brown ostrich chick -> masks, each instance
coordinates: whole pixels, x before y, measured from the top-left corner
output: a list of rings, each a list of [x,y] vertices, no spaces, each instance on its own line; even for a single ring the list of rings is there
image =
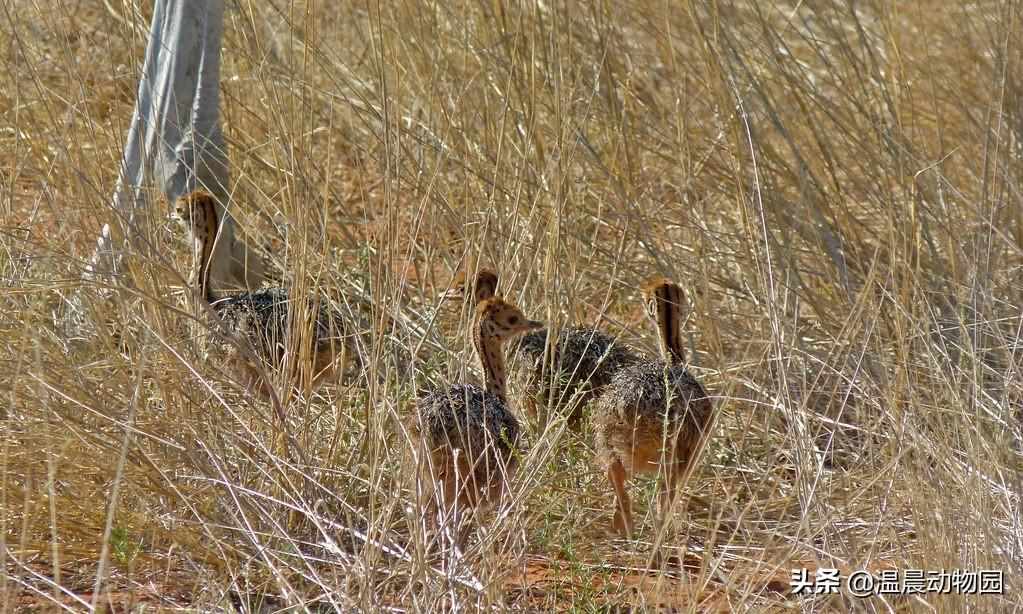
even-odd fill
[[[195,191],[177,199],[174,212],[188,230],[193,243],[195,263],[191,281],[199,299],[207,303],[215,316],[214,348],[234,369],[243,384],[264,396],[269,396],[270,385],[264,374],[281,368],[287,363],[294,365],[313,388],[343,372],[352,354],[352,337],[346,333],[342,315],[328,307],[326,299],[313,296],[304,307],[290,299],[287,287],[275,287],[223,297],[218,297],[210,283],[210,271],[213,266],[213,247],[220,224],[218,209],[214,197],[203,191]],[[289,343],[289,331],[293,326],[300,343]]]
[[[433,500],[440,503],[449,512],[470,511],[497,503],[505,489],[508,477],[516,464],[515,452],[521,430],[517,419],[509,406],[506,390],[503,345],[515,335],[542,327],[542,323],[528,319],[518,307],[499,298],[489,298],[476,307],[473,335],[474,345],[484,371],[485,389],[469,384],[460,384],[422,394],[417,401],[420,435],[425,448],[428,472],[436,489]]]
[[[713,424],[714,406],[701,385],[687,370],[681,332],[685,298],[681,287],[670,280],[657,278],[644,285],[644,296],[648,315],[656,322],[662,351],[666,360],[644,360],[623,368],[614,377],[593,406],[594,433],[599,462],[606,470],[617,499],[613,526],[618,533],[630,537],[634,530],[630,499],[626,490],[626,480],[631,475],[642,473],[663,473],[659,497],[661,520],[663,524],[682,484],[695,462],[704,438]]]
[[[639,360],[623,342],[595,328],[576,326],[562,330],[548,348],[549,331],[545,328],[524,335],[511,347],[510,375],[511,387],[522,402],[527,413],[542,423],[548,423],[551,414],[564,415],[573,431],[582,427],[584,409],[603,389],[620,369]],[[471,296],[471,300],[482,301],[495,295],[498,282],[496,272],[483,268],[475,276],[461,272],[454,279],[447,297],[462,297]]]

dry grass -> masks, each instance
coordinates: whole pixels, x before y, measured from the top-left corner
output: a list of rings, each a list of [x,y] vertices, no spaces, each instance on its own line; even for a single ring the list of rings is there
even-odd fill
[[[233,598],[283,607],[436,610],[447,608],[724,611],[1007,611],[1018,607],[1023,548],[1020,505],[1023,260],[1021,13],[1017,2],[811,2],[363,3],[240,2],[229,5],[223,69],[224,112],[240,226],[252,241],[273,246],[273,260],[288,279],[347,300],[367,323],[364,354],[371,375],[356,384],[287,400],[289,446],[266,403],[248,397],[201,354],[180,290],[188,256],[179,231],[154,210],[112,303],[78,282],[111,194],[144,48],[148,16],[96,1],[3,2],[0,31],[0,187],[0,305],[0,607],[230,610]],[[466,316],[433,300],[456,268],[477,259],[500,269],[505,290],[532,315],[556,323],[598,323],[650,352],[656,347],[635,298],[642,278],[657,272],[683,281],[695,310],[688,325],[697,373],[719,401],[719,425],[666,542],[684,563],[681,571],[649,572],[651,515],[643,517],[640,542],[608,539],[612,491],[590,461],[590,442],[559,431],[531,432],[511,504],[463,559],[445,566],[424,556],[407,428],[416,388],[465,375],[471,355],[457,329]],[[853,598],[788,596],[788,570],[801,567],[1005,569],[1007,595]],[[52,322],[63,297],[78,291],[109,326],[75,345]],[[647,482],[638,510],[647,510],[655,492]]]

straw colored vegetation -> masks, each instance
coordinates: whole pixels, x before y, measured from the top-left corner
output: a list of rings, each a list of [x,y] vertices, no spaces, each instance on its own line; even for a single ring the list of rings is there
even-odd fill
[[[211,327],[192,311],[191,246],[160,197],[139,224],[122,279],[112,286],[79,281],[102,221],[115,221],[109,204],[144,50],[150,2],[3,2],[0,40],[0,611],[37,607],[215,610],[281,608],[638,611],[1006,611],[1020,606],[1023,280],[1023,17],[1016,2],[420,2],[230,2],[226,18],[222,108],[232,167],[233,211],[248,242],[266,247],[271,270],[294,296],[318,296],[359,328],[357,378],[310,388],[290,362],[269,374],[274,400],[252,392],[206,350]],[[517,409],[524,432],[502,504],[480,520],[461,555],[430,545],[415,437],[415,400],[421,391],[481,379],[462,303],[437,300],[458,270],[479,265],[499,271],[501,295],[552,329],[595,325],[647,356],[656,356],[657,339],[643,314],[640,285],[655,274],[679,281],[691,310],[681,329],[690,370],[715,401],[714,431],[664,525],[658,520],[656,479],[638,475],[629,485],[636,532],[626,541],[611,533],[614,495],[594,455],[591,425],[577,433],[556,420],[540,428]],[[792,596],[787,587],[791,568],[1004,569],[1006,595],[851,598],[847,595]],[[95,326],[75,331],[61,325],[64,298],[81,297]]]

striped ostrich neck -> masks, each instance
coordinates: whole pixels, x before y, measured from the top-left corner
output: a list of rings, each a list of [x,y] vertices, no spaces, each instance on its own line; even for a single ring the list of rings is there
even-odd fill
[[[496,278],[492,275],[481,275],[477,280],[475,289],[476,301],[478,303],[496,296],[496,287],[497,283]]]
[[[662,352],[672,364],[684,364],[686,359],[681,330],[683,297],[681,291],[676,287],[669,284],[656,288],[655,297],[657,305],[657,321]]]
[[[474,300],[476,305],[496,296],[496,291],[498,283],[497,275],[488,269],[480,269],[470,283],[469,273],[463,273],[463,278],[461,282],[463,293],[470,296]]]
[[[474,344],[484,372],[486,390],[497,397],[503,402],[507,404],[505,370],[503,351],[501,340],[492,330],[494,325],[488,314],[484,313],[480,318],[474,332]]]
[[[194,281],[198,294],[206,301],[213,302],[216,298],[210,283],[210,270],[214,256],[213,252],[219,224],[219,215],[211,198],[195,198],[191,212],[193,217],[191,221],[195,246],[195,277]]]

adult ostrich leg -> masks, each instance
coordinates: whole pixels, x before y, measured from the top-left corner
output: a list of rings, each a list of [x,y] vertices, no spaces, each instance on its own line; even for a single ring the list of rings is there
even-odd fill
[[[118,179],[111,204],[112,221],[104,225],[85,275],[85,279],[110,284],[122,270],[121,261],[125,251],[140,246],[142,213],[152,213],[144,187],[148,178],[161,189],[169,203],[196,189],[203,189],[216,197],[222,220],[211,269],[211,284],[221,287],[258,287],[264,276],[262,261],[234,236],[234,224],[228,208],[229,168],[219,117],[220,52],[223,32],[224,0],[156,0],[136,102],[125,145]]]

